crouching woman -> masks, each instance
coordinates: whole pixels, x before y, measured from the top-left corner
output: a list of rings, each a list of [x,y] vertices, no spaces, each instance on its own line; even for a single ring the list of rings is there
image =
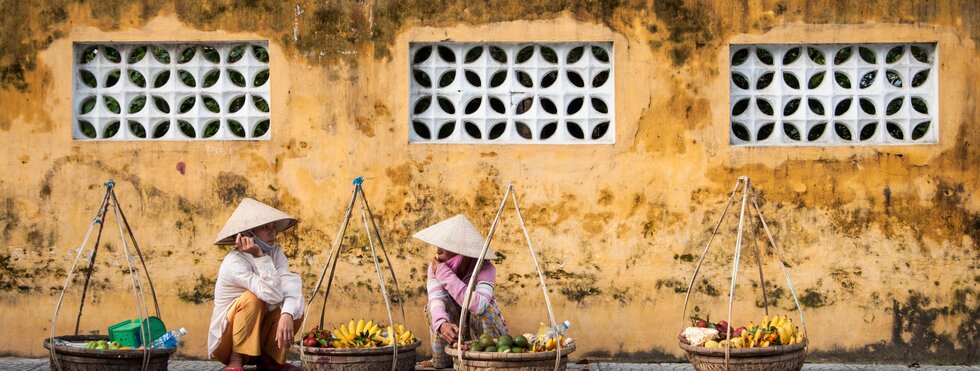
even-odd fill
[[[419,366],[425,368],[447,368],[453,365],[452,359],[445,351],[445,347],[456,342],[460,332],[458,327],[468,284],[473,274],[484,243],[484,238],[464,215],[458,215],[420,231],[413,237],[435,246],[435,254],[427,269],[427,280],[428,302],[425,311],[429,322],[433,356],[432,360],[422,362]],[[508,331],[494,296],[495,278],[496,273],[494,265],[490,261],[485,260],[479,272],[476,272],[477,281],[469,309],[467,329],[468,340],[474,340],[484,333],[495,339]],[[496,259],[496,253],[488,250],[486,259]]]
[[[293,341],[295,332],[301,325],[304,308],[301,279],[297,274],[290,272],[287,259],[276,241],[277,234],[296,225],[297,220],[274,208],[249,198],[244,198],[226,223],[215,242],[219,245],[235,245],[235,249],[228,253],[220,266],[214,291],[214,309],[211,319],[208,338],[208,353],[210,357],[224,363],[227,371],[241,371],[245,364],[257,365],[259,370],[294,370],[299,369],[284,362],[286,354]]]

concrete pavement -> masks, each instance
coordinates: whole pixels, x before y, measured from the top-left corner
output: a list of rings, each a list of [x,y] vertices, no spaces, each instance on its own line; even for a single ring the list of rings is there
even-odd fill
[[[980,365],[964,366],[946,366],[924,365],[917,367],[911,367],[904,365],[872,365],[850,364],[808,364],[802,369],[808,371],[856,371],[900,371],[938,370],[947,371],[980,371]],[[568,371],[691,371],[695,370],[690,364],[678,363],[610,363],[603,362],[587,364],[568,364]],[[7,371],[49,371],[48,359],[14,358],[0,358],[0,370]],[[180,360],[172,360],[169,364],[169,371],[222,371],[222,366],[219,362]],[[298,365],[298,360],[293,363]]]

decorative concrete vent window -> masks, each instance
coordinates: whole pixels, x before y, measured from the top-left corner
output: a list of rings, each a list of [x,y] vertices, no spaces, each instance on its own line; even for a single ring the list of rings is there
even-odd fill
[[[77,140],[237,140],[270,139],[269,57],[266,40],[238,42],[150,43],[74,43],[73,116],[72,137]]]
[[[730,79],[730,144],[738,146],[812,146],[933,144],[938,142],[938,73],[935,43],[875,43],[871,44],[774,44],[730,45],[731,72]]]
[[[415,143],[532,144],[610,144],[615,142],[613,58],[612,42],[533,43],[500,42],[480,43],[454,42],[410,43],[409,142]]]

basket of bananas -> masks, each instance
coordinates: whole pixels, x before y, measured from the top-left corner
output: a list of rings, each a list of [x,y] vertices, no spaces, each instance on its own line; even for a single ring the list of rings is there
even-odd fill
[[[695,318],[695,325],[687,328],[680,336],[680,346],[687,354],[689,360],[697,370],[725,369],[726,348],[729,352],[729,369],[740,370],[754,370],[762,368],[768,370],[798,370],[802,367],[805,355],[806,341],[804,335],[788,316],[777,316],[770,319],[767,315],[759,326],[750,321],[747,325],[732,329],[724,320],[714,323]]]
[[[416,349],[420,344],[411,331],[407,331],[404,326],[395,322],[391,304],[397,301],[401,314],[401,323],[405,322],[404,300],[393,300],[388,293],[388,278],[393,284],[396,297],[401,297],[395,272],[386,250],[363,189],[363,178],[359,177],[353,180],[353,190],[337,235],[322,271],[307,302],[301,328],[305,329],[313,302],[323,286],[324,290],[322,305],[320,309],[319,324],[303,334],[303,339],[299,341],[300,359],[305,370],[389,371],[411,371],[415,369]],[[328,299],[343,249],[343,244],[354,206],[359,198],[361,203],[361,220],[364,226],[371,258],[377,278],[377,283],[390,325],[386,326],[377,321],[362,319],[339,324],[332,330],[327,330],[324,324],[327,314]],[[385,277],[382,261],[386,263],[389,276]]]
[[[375,322],[361,319],[357,321],[351,320],[347,323],[341,323],[331,331],[315,327],[305,334],[301,343],[301,361],[305,370],[330,370],[391,371],[393,358],[395,353],[392,344],[397,344],[397,371],[414,371],[416,356],[416,349],[420,344],[411,331],[405,330],[404,325],[385,326]]]
[[[715,323],[692,316],[693,325],[683,329],[679,337],[681,347],[696,370],[725,370],[748,371],[764,370],[777,371],[797,371],[802,369],[808,343],[803,313],[785,264],[782,251],[776,243],[759,208],[755,193],[748,177],[740,176],[719,219],[700,256],[686,294],[682,315],[686,316],[692,290],[713,241],[741,187],[741,211],[739,215],[728,301],[727,319]],[[799,314],[800,326],[794,325],[793,320],[786,315],[769,317],[769,300],[766,293],[766,283],[762,263],[763,249],[753,243],[754,249],[747,249],[754,258],[758,268],[761,295],[766,314],[759,326],[749,321],[748,325],[733,328],[730,324],[743,244],[744,228],[748,224],[753,236],[764,234],[778,262],[778,266],[785,278]]]

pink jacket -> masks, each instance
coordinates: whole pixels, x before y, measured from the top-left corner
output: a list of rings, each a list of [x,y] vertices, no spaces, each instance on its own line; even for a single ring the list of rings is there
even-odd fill
[[[458,255],[436,266],[434,276],[431,270],[427,270],[428,305],[432,316],[430,324],[437,332],[441,324],[450,320],[445,304],[446,300],[451,298],[458,306],[462,306],[471,274],[467,274],[462,280],[456,274],[464,256]],[[483,267],[477,276],[477,282],[469,310],[474,315],[483,314],[494,300],[493,295],[496,271],[494,266],[488,261],[484,261]]]

